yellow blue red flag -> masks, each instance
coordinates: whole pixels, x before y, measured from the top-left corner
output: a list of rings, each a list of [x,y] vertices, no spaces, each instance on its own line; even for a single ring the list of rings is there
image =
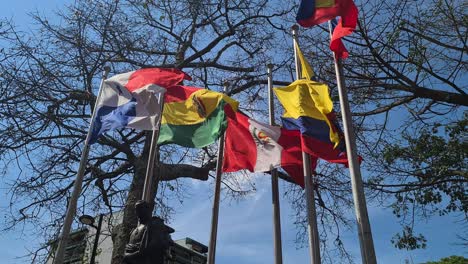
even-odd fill
[[[300,79],[285,87],[274,88],[275,94],[285,110],[282,119],[283,127],[288,130],[300,130],[302,137],[302,150],[315,157],[321,158],[330,162],[341,163],[347,164],[344,145],[342,138],[342,133],[336,122],[336,117],[333,111],[333,104],[329,95],[328,86],[324,84],[310,80]]]
[[[351,34],[356,28],[358,15],[358,10],[353,1],[354,0],[302,0],[300,4],[296,19],[299,24],[304,27],[311,27],[335,18],[335,17],[340,16],[341,18],[338,22],[336,27],[333,31],[332,39],[330,45],[330,49],[335,52],[337,58],[346,58],[348,54],[341,41],[341,38]]]

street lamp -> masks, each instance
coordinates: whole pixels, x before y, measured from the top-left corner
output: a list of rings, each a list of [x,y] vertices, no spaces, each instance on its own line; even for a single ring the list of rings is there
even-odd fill
[[[94,224],[95,220],[92,216],[87,215],[83,215],[79,217],[79,220],[82,224],[87,225],[96,229],[96,233],[93,248],[92,250],[90,264],[95,264],[95,257],[97,250],[101,228],[102,226],[103,214],[100,214],[97,228]]]

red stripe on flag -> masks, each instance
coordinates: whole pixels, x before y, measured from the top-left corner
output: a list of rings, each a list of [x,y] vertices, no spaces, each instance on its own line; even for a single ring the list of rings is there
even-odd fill
[[[124,86],[131,92],[145,86],[149,84],[154,84],[165,88],[171,86],[176,85],[180,83],[184,80],[191,80],[191,77],[182,71],[177,69],[169,68],[165,69],[159,68],[146,68],[135,71],[130,77],[127,84]]]
[[[337,149],[333,148],[332,144],[325,143],[312,137],[304,135],[302,137],[302,145],[303,151],[315,157],[323,159],[330,162],[336,163],[347,164],[347,160],[346,153]]]
[[[282,129],[280,139],[279,137],[278,142],[283,148],[281,159],[281,166],[291,177],[294,181],[296,183],[302,187],[304,187],[304,179],[301,142],[301,134],[299,130],[290,130]],[[316,164],[316,158],[312,158],[311,170],[315,170]]]
[[[306,27],[311,27],[315,25],[318,25],[322,23],[332,19],[340,15],[341,10],[341,6],[339,4],[339,0],[337,4],[336,2],[334,7],[324,7],[316,8],[315,11],[314,16],[313,16],[309,19],[302,22],[298,22],[301,26]]]
[[[303,151],[309,154],[314,157],[323,159],[330,162],[335,163],[343,164],[348,168],[348,160],[347,155],[345,150],[342,151],[337,148],[333,148],[333,145],[325,143],[312,137],[304,135],[302,137],[302,145]],[[361,156],[357,157],[360,164],[363,160]]]
[[[176,85],[169,87],[168,87],[164,96],[164,99],[165,103],[178,102],[186,101],[190,96],[193,93],[204,88],[191,87],[187,86]]]
[[[358,10],[353,1],[349,0],[343,1],[341,18],[338,23],[333,32],[332,37],[330,44],[330,48],[335,54],[336,58],[348,58],[348,52],[346,48],[342,42],[342,38],[351,34],[355,29],[357,25],[358,14]]]
[[[248,131],[249,124],[248,117],[242,114],[237,112],[234,118],[228,118],[228,127],[226,131],[225,146],[223,165],[223,172],[233,172],[246,169],[252,172],[254,171],[257,158],[257,153],[256,144],[249,130]]]

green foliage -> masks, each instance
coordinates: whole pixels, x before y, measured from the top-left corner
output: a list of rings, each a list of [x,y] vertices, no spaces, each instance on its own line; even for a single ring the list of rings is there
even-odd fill
[[[406,249],[411,250],[418,249],[422,249],[426,248],[427,243],[426,245],[427,240],[425,238],[422,234],[415,235],[412,228],[408,226],[405,226],[403,230],[401,235],[399,234],[398,234],[393,237],[391,241],[397,249]]]
[[[468,263],[468,259],[462,256],[449,256],[451,257],[442,258],[441,260],[437,261],[432,261],[424,263],[425,264],[466,264]]]
[[[406,133],[402,135],[403,143],[393,143],[386,146],[383,152],[383,163],[389,177],[401,181],[391,191],[396,199],[391,205],[393,212],[401,221],[404,227],[403,231],[392,238],[392,242],[396,248],[412,250],[426,247],[426,240],[422,234],[415,234],[412,228],[415,214],[425,217],[432,215],[444,215],[454,212],[468,212],[468,201],[466,197],[467,180],[468,174],[466,170],[468,158],[468,143],[466,139],[466,129],[468,122],[466,114],[460,121],[444,126],[437,124],[430,129],[426,128],[417,133]]]
[[[468,157],[468,143],[466,140],[466,128],[468,121],[465,115],[464,119],[454,124],[446,126],[444,136],[440,136],[437,134],[439,127],[435,126],[431,131],[424,129],[419,134],[415,135],[404,134],[402,138],[406,141],[406,145],[396,144],[388,145],[383,152],[384,162],[384,166],[390,170],[404,172],[405,176],[409,176],[414,180],[409,184],[402,187],[401,191],[395,194],[397,205],[403,203],[417,203],[423,205],[438,204],[443,203],[445,197],[449,197],[450,201],[439,212],[440,216],[455,211],[468,212],[468,201],[465,199],[467,178],[468,174],[466,168]],[[400,209],[394,209],[395,215],[400,216],[399,210],[403,210],[400,206],[396,206]]]

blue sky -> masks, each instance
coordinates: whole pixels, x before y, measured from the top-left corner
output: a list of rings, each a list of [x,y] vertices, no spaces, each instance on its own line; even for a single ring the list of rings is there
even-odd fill
[[[273,263],[273,236],[270,179],[265,175],[257,174],[254,179],[258,191],[239,201],[223,200],[220,210],[217,249],[217,263],[224,264],[238,263],[249,264]],[[435,217],[431,221],[418,223],[416,231],[425,234],[429,240],[427,250],[406,251],[396,250],[390,242],[391,237],[401,229],[396,220],[389,209],[369,205],[369,213],[374,239],[378,262],[386,264],[405,263],[405,259],[411,259],[416,263],[432,260],[436,260],[449,255],[467,255],[467,250],[450,243],[456,242],[457,227],[456,222],[458,218],[450,217]],[[174,227],[176,231],[173,235],[174,240],[188,236],[207,245],[209,236],[211,215],[213,182],[199,182],[187,179],[192,188],[184,204],[174,204],[176,212],[170,225]],[[64,2],[70,1],[50,0],[37,1],[27,0],[17,0],[11,2],[7,5],[3,4],[0,10],[0,17],[11,19],[24,29],[32,26],[27,14],[37,9],[44,14],[51,14],[52,10],[62,7]],[[281,198],[281,213],[283,244],[283,263],[309,263],[308,248],[298,248],[294,242],[296,233],[293,216],[294,213],[285,198]],[[28,263],[27,260],[16,258],[26,254],[28,249],[32,249],[35,243],[26,234],[29,227],[8,232],[0,233],[0,254],[2,258],[1,263]],[[343,236],[349,250],[356,258],[356,263],[360,262],[359,245],[355,229],[344,232]],[[0,206],[4,207],[8,197],[4,178],[0,183]],[[280,183],[280,193],[284,192],[286,183]],[[351,207],[349,211],[350,216],[354,217],[354,211]]]
[[[273,234],[270,179],[267,175],[257,174],[255,178],[255,184],[258,189],[256,193],[249,196],[239,202],[223,202],[220,209],[220,213],[217,250],[217,257],[218,263],[241,263],[250,264],[273,263]],[[369,211],[377,257],[379,263],[405,263],[405,259],[413,259],[414,263],[420,263],[426,261],[439,259],[446,256],[466,253],[461,247],[452,245],[447,241],[454,241],[457,231],[453,224],[455,219],[448,217],[439,217],[427,223],[418,223],[417,231],[426,233],[429,241],[427,249],[408,252],[395,249],[390,242],[391,238],[400,228],[390,210],[382,208],[370,206]],[[207,243],[210,229],[210,225],[212,202],[212,184],[193,182],[192,196],[182,205],[176,206],[176,214],[171,224],[177,231],[173,235],[174,240],[188,235],[203,243]],[[296,232],[293,222],[293,211],[283,197],[281,203],[281,214],[283,245],[283,263],[308,263],[309,259],[307,248],[296,249],[297,245],[294,242]],[[359,244],[356,232],[349,230],[342,235],[348,248],[356,258],[356,263],[360,262]],[[280,193],[284,192],[286,183],[281,183],[280,188]],[[354,217],[354,210],[350,208],[350,216]]]

